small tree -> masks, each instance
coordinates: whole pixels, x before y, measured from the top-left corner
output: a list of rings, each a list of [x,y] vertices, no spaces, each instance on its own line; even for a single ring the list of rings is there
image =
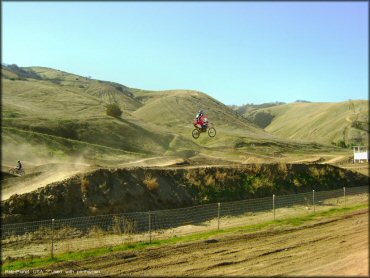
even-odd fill
[[[337,144],[337,146],[341,147],[342,148],[346,148],[347,146],[344,140],[339,140]]]
[[[116,117],[116,118],[121,116],[122,115],[122,111],[118,105],[119,104],[114,103],[112,104],[110,104],[106,105],[106,114],[109,116]]]

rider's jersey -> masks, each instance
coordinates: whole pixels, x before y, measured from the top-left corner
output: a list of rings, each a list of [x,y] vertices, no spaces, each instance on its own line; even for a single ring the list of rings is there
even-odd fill
[[[207,124],[207,117],[205,115],[201,115],[201,116],[196,118],[196,123],[201,125],[202,126]]]

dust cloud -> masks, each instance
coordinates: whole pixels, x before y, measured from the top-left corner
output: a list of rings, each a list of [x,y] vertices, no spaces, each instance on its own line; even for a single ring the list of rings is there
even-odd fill
[[[91,167],[90,163],[84,158],[84,152],[77,156],[69,156],[60,151],[53,152],[48,148],[42,145],[33,145],[25,143],[19,144],[9,142],[3,143],[2,146],[2,172],[7,172],[16,166],[18,159],[22,162],[26,175],[22,177],[10,177],[2,180],[1,195],[1,200],[5,200],[14,194],[21,194],[29,192],[45,186],[48,184],[66,179],[76,174],[89,170]]]

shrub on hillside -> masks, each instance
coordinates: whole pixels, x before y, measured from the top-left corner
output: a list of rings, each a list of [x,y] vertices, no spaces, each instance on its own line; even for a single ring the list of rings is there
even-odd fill
[[[42,78],[42,77],[31,69],[27,69],[17,66],[19,65],[14,64],[10,65],[5,66],[5,68],[19,76],[18,80],[26,80],[26,78],[29,78],[41,80]]]
[[[80,124],[71,120],[59,120],[55,129],[54,134],[55,132],[57,136],[59,136],[75,140],[78,139],[78,129],[82,127],[81,126]],[[34,128],[36,129],[34,130],[39,131],[45,133],[50,133],[46,130],[42,131],[43,127],[39,126]]]
[[[259,127],[264,128],[268,126],[272,121],[274,118],[274,116],[268,112],[262,111],[258,111],[256,112],[252,112],[252,113],[247,115],[246,118],[252,122],[258,125]]]
[[[109,116],[116,117],[120,117],[122,115],[122,111],[118,105],[118,104],[113,103],[115,104],[110,104],[106,105],[106,114]]]
[[[337,146],[341,147],[342,148],[346,148],[347,146],[344,140],[339,140],[337,144]]]
[[[123,92],[123,88],[120,86],[115,86],[115,87],[118,91]]]

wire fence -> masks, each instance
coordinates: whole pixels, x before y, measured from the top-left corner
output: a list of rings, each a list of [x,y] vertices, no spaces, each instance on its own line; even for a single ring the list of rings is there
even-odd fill
[[[346,187],[336,190],[311,192],[287,195],[274,195],[269,197],[222,203],[215,203],[184,208],[155,211],[127,213],[65,219],[53,219],[26,223],[6,224],[1,227],[2,260],[23,257],[43,257],[68,252],[79,251],[101,247],[110,247],[127,243],[140,242],[150,242],[155,239],[167,238],[229,227],[243,226],[315,212],[327,210],[333,208],[368,203],[368,186],[360,187]]]

